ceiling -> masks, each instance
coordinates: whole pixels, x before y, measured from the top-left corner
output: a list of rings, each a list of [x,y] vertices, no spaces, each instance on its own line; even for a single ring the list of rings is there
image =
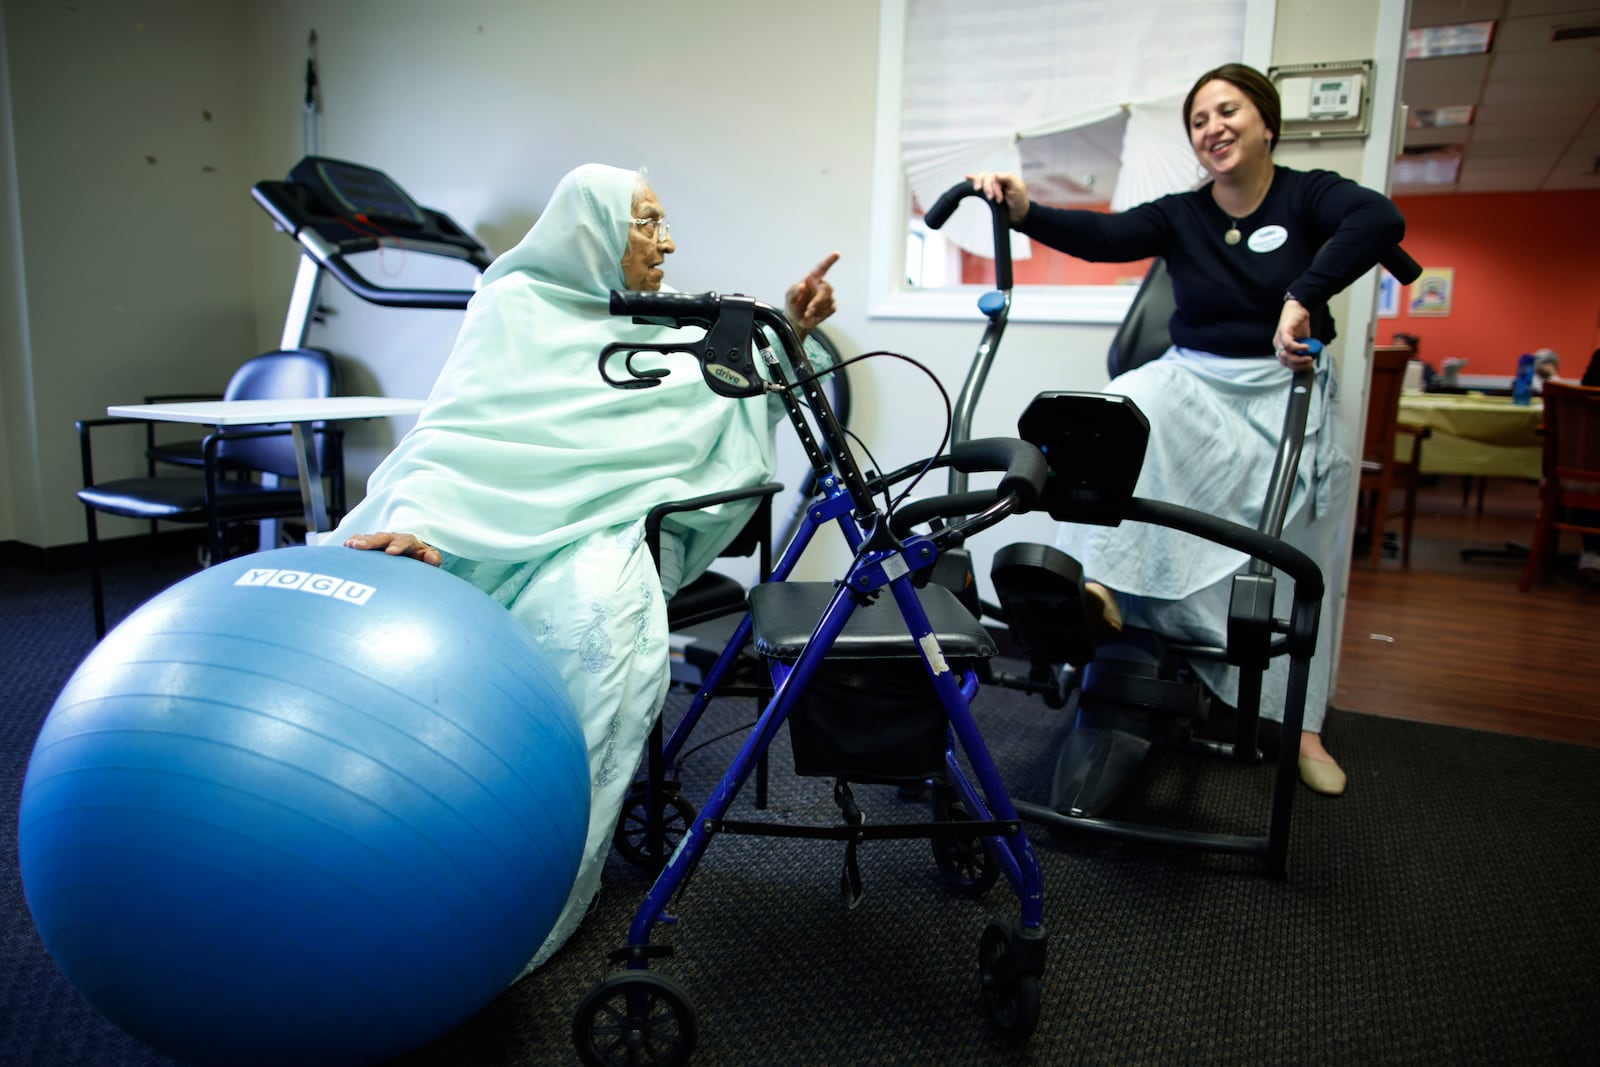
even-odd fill
[[[1405,155],[1414,160],[1435,153],[1460,155],[1461,164],[1455,184],[1402,184],[1397,174],[1391,193],[1398,196],[1519,191],[1600,190],[1600,35],[1552,42],[1556,28],[1600,27],[1600,8],[1577,0],[1412,0],[1410,23],[1412,28],[1496,19],[1490,51],[1485,55],[1407,59],[1401,98],[1410,111],[1470,105],[1476,108],[1471,126],[1406,129]]]

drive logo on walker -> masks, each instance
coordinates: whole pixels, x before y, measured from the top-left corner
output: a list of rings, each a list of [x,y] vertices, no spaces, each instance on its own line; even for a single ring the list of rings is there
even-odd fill
[[[234,585],[294,591],[322,596],[363,607],[376,591],[374,587],[339,577],[303,571],[283,569],[256,568],[248,570],[235,581]]]

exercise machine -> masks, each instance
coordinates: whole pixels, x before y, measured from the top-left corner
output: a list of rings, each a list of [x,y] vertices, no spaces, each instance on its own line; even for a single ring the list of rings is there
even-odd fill
[[[1019,435],[1042,449],[1052,473],[1042,505],[1058,521],[1116,526],[1127,520],[1157,524],[1244,552],[1251,562],[1234,580],[1224,646],[1199,645],[1132,628],[1107,642],[1086,622],[1084,576],[1077,562],[1050,545],[1016,544],[996,552],[990,576],[999,604],[982,604],[983,615],[1006,627],[1029,663],[1026,675],[992,673],[991,681],[1041,694],[1048,705],[1067,708],[1075,720],[1059,754],[1049,804],[1017,803],[1028,821],[1134,840],[1260,857],[1269,873],[1284,874],[1297,767],[1293,758],[1278,761],[1266,834],[1231,834],[1182,830],[1111,818],[1107,815],[1156,743],[1209,752],[1243,764],[1261,762],[1258,734],[1262,677],[1274,657],[1289,657],[1281,747],[1297,752],[1323,587],[1320,569],[1281,539],[1310,405],[1313,374],[1297,373],[1289,386],[1282,432],[1260,523],[1254,530],[1194,511],[1133,496],[1150,428],[1132,403],[1109,394],[1045,394],[1035,400],[1019,420]],[[1111,349],[1109,372],[1114,376],[1165,352],[1173,297],[1159,259],[1144,281]],[[1009,226],[1004,205],[986,201],[994,218],[997,291],[983,295],[978,305],[989,321],[956,406],[970,414],[988,374],[1010,302]],[[1208,723],[1215,704],[1188,664],[1203,658],[1239,667],[1240,689],[1231,724]],[[941,227],[963,198],[980,195],[968,181],[949,188],[924,216],[930,228]],[[1401,280],[1413,279],[1421,269],[1397,247],[1383,262]],[[1278,573],[1293,579],[1293,598],[1287,618],[1274,615]],[[931,519],[939,513],[932,508],[903,518]],[[1076,406],[1088,395],[1099,396],[1100,406]]]

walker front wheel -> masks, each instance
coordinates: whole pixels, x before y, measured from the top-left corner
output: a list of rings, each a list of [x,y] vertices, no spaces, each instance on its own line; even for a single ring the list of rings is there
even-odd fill
[[[987,925],[980,940],[979,953],[979,971],[980,987],[985,1004],[993,1021],[1007,1039],[1016,1045],[1026,1042],[1036,1028],[1040,1014],[1041,974],[1025,961],[1018,929],[1014,923],[995,920]]]
[[[680,1067],[688,1063],[697,1039],[695,1012],[684,990],[665,976],[644,970],[630,970],[615,974],[594,986],[579,1003],[573,1022],[573,1038],[580,1060],[589,1067]]]

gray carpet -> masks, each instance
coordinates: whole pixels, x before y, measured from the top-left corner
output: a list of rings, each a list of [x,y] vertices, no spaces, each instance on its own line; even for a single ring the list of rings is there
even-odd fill
[[[1029,831],[1045,868],[1045,920],[1052,934],[1039,1031],[1023,1051],[994,1035],[978,999],[977,942],[988,919],[1016,916],[1016,900],[1003,882],[978,901],[952,893],[941,881],[926,840],[868,842],[860,856],[867,897],[852,911],[838,900],[842,844],[745,837],[715,839],[661,941],[678,950],[657,968],[682,984],[699,1010],[698,1064],[1451,1063],[1600,1063],[1593,1011],[1600,998],[1600,750],[1337,712],[1327,739],[1353,776],[1345,798],[1298,795],[1287,882],[1261,876],[1248,861]],[[7,569],[2,577],[0,769],[0,1063],[33,1067],[172,1064],[103,1021],[58,973],[39,941],[22,898],[16,855],[16,807],[32,740],[57,691],[92,644],[84,577]],[[405,1065],[575,1064],[569,1029],[576,1000],[606,972],[648,880],[614,856],[596,912],[552,963],[511,988],[462,1029],[396,1062]],[[1127,800],[1125,814],[1211,829],[1261,831],[1269,772],[1163,753]],[[993,689],[980,695],[978,719],[1015,797],[1042,802],[1064,722],[1036,699]],[[759,816],[834,822],[831,782],[793,777],[782,743],[775,749],[772,808]],[[115,571],[113,619],[183,572],[124,563]],[[704,798],[740,740],[737,735],[692,755],[683,786],[690,799]],[[886,786],[856,788],[870,820],[918,818],[923,810]],[[752,718],[749,701],[716,705],[696,736],[705,738]]]

